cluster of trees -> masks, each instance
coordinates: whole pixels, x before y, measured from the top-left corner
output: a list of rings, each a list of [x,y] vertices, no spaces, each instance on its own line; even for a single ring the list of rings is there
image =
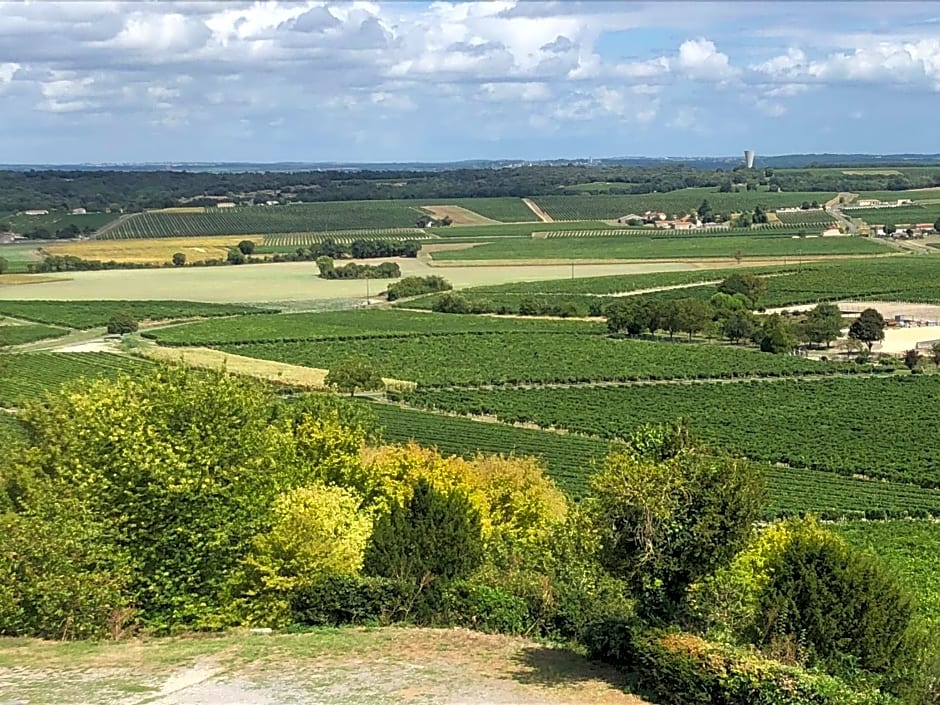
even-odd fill
[[[334,266],[334,260],[330,257],[322,256],[317,258],[316,263],[319,270],[319,277],[326,279],[382,279],[397,278],[401,276],[399,264],[392,262],[385,262],[375,265],[351,263],[338,267]]]
[[[92,271],[118,269],[132,269],[151,268],[159,265],[142,263],[90,260],[70,255],[45,255],[41,261],[27,264],[27,268],[30,273],[66,272],[73,271]]]
[[[399,299],[406,298],[437,292],[450,291],[453,287],[448,281],[437,275],[429,275],[424,277],[416,276],[406,277],[388,286],[387,293],[387,301],[395,301]]]
[[[755,464],[714,453],[695,442],[683,424],[640,429],[612,450],[580,503],[570,504],[532,459],[498,456],[450,459],[415,445],[382,446],[365,406],[318,394],[285,404],[268,387],[220,373],[161,367],[148,376],[73,386],[22,410],[26,439],[0,462],[0,634],[69,638],[115,636],[139,630],[216,629],[232,625],[271,626],[406,621],[580,640],[598,657],[629,662],[666,702],[891,703],[891,694],[917,705],[934,695],[928,658],[936,650],[910,597],[876,557],[857,552],[812,519],[786,521],[757,529],[765,492]],[[677,669],[674,650],[694,641],[728,650],[721,678],[686,657]],[[742,659],[758,650],[766,660],[785,654],[790,664],[785,684],[774,681],[772,668],[747,668]],[[746,687],[761,693],[761,699],[709,698],[713,688]],[[821,682],[819,671],[844,679]]]
[[[95,228],[89,227],[80,228],[73,223],[52,231],[46,228],[38,228],[22,233],[26,238],[35,240],[62,239],[72,239],[82,235],[89,235],[95,232]],[[11,230],[9,225],[0,224],[0,232],[5,232]]]

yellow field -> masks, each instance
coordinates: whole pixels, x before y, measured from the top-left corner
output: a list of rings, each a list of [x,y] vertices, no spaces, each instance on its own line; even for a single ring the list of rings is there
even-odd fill
[[[205,213],[206,209],[203,207],[186,206],[184,207],[171,207],[160,209],[155,209],[154,212],[184,214],[200,214]]]
[[[28,275],[24,274],[7,274],[0,277],[0,286],[7,286],[29,284],[37,284],[61,281],[67,281],[69,277],[53,276],[49,276],[33,274]]]
[[[211,259],[225,259],[228,249],[235,246],[241,241],[247,239],[259,244],[264,240],[261,236],[243,236],[234,235],[228,236],[169,238],[118,240],[92,240],[49,245],[42,249],[50,255],[70,255],[90,260],[115,261],[121,262],[163,264],[171,261],[174,253],[182,252],[189,263]]]

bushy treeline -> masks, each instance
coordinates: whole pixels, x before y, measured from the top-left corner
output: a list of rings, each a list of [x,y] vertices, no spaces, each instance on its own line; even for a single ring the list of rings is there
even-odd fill
[[[147,377],[78,385],[27,406],[21,415],[26,437],[5,439],[14,449],[0,456],[0,634],[69,638],[117,636],[144,628],[158,632],[246,625],[273,627],[403,622],[547,636],[581,642],[594,655],[632,670],[662,703],[923,703],[935,693],[935,648],[910,597],[877,558],[857,551],[812,519],[792,519],[756,530],[763,500],[763,484],[753,463],[715,454],[693,441],[683,424],[640,429],[615,446],[591,480],[592,492],[577,504],[569,503],[533,459],[500,456],[446,457],[415,445],[382,445],[366,407],[328,396],[309,396],[292,403],[276,399],[268,387],[221,373],[161,367]]]
[[[448,291],[452,289],[452,285],[440,276],[434,275],[429,275],[424,277],[416,276],[406,277],[388,287],[387,292],[387,299],[390,301],[437,292]]]
[[[541,165],[512,168],[453,169],[429,171],[381,171],[359,170],[221,173],[164,171],[0,171],[0,211],[18,211],[34,208],[66,210],[82,206],[95,213],[111,207],[131,211],[188,204],[212,206],[220,197],[263,203],[269,200],[304,202],[382,199],[433,199],[590,193],[639,194],[670,191],[690,187],[715,187],[730,190],[734,184],[753,188],[760,184],[788,191],[834,191],[895,190],[940,185],[940,170],[935,174],[845,174],[837,170],[787,170],[707,169],[678,165],[625,166]],[[570,186],[597,183],[597,189]]]
[[[397,278],[402,275],[398,264],[394,262],[384,262],[377,265],[361,264],[352,262],[336,268],[332,257],[322,256],[316,259],[320,277],[326,279],[380,279]]]
[[[41,261],[27,264],[27,270],[31,273],[40,273],[82,271],[93,271],[119,269],[135,269],[159,267],[160,265],[141,263],[93,260],[85,259],[70,255],[46,255]]]
[[[89,235],[95,232],[97,228],[89,227],[80,228],[74,224],[70,224],[61,228],[54,230],[40,227],[23,233],[24,236],[29,239],[72,239],[84,234]],[[0,231],[5,229],[0,224]]]

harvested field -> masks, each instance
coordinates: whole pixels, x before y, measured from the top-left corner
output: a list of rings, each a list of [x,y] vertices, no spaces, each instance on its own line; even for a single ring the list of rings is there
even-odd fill
[[[242,240],[250,240],[260,245],[263,239],[259,236],[229,236],[111,240],[92,240],[80,242],[59,243],[46,246],[43,250],[51,255],[69,255],[92,260],[111,261],[144,264],[165,264],[171,261],[174,254],[181,251],[190,263],[214,259],[225,259],[230,248],[235,246]]]
[[[452,221],[452,226],[469,225],[490,225],[500,222],[486,217],[460,206],[450,205],[425,205],[420,208],[426,211],[433,217],[439,220],[449,216]]]

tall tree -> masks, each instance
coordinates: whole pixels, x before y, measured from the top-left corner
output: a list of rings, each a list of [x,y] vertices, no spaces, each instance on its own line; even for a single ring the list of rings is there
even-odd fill
[[[819,344],[825,343],[827,348],[830,347],[832,341],[838,338],[841,333],[842,325],[842,315],[838,306],[830,303],[820,303],[807,314],[804,326],[806,338],[809,342]]]
[[[374,365],[367,359],[360,357],[354,357],[345,360],[331,367],[326,376],[325,381],[326,385],[342,393],[348,393],[352,397],[358,391],[368,391],[381,389],[384,384],[382,379]]]
[[[678,301],[678,323],[679,329],[687,333],[691,342],[693,334],[703,330],[710,320],[710,311],[707,303],[698,299],[692,298],[688,298]]]
[[[849,331],[849,336],[865,344],[870,352],[874,343],[884,339],[884,333],[885,321],[881,314],[876,310],[872,308],[867,308],[861,312],[859,316],[851,325]]]

